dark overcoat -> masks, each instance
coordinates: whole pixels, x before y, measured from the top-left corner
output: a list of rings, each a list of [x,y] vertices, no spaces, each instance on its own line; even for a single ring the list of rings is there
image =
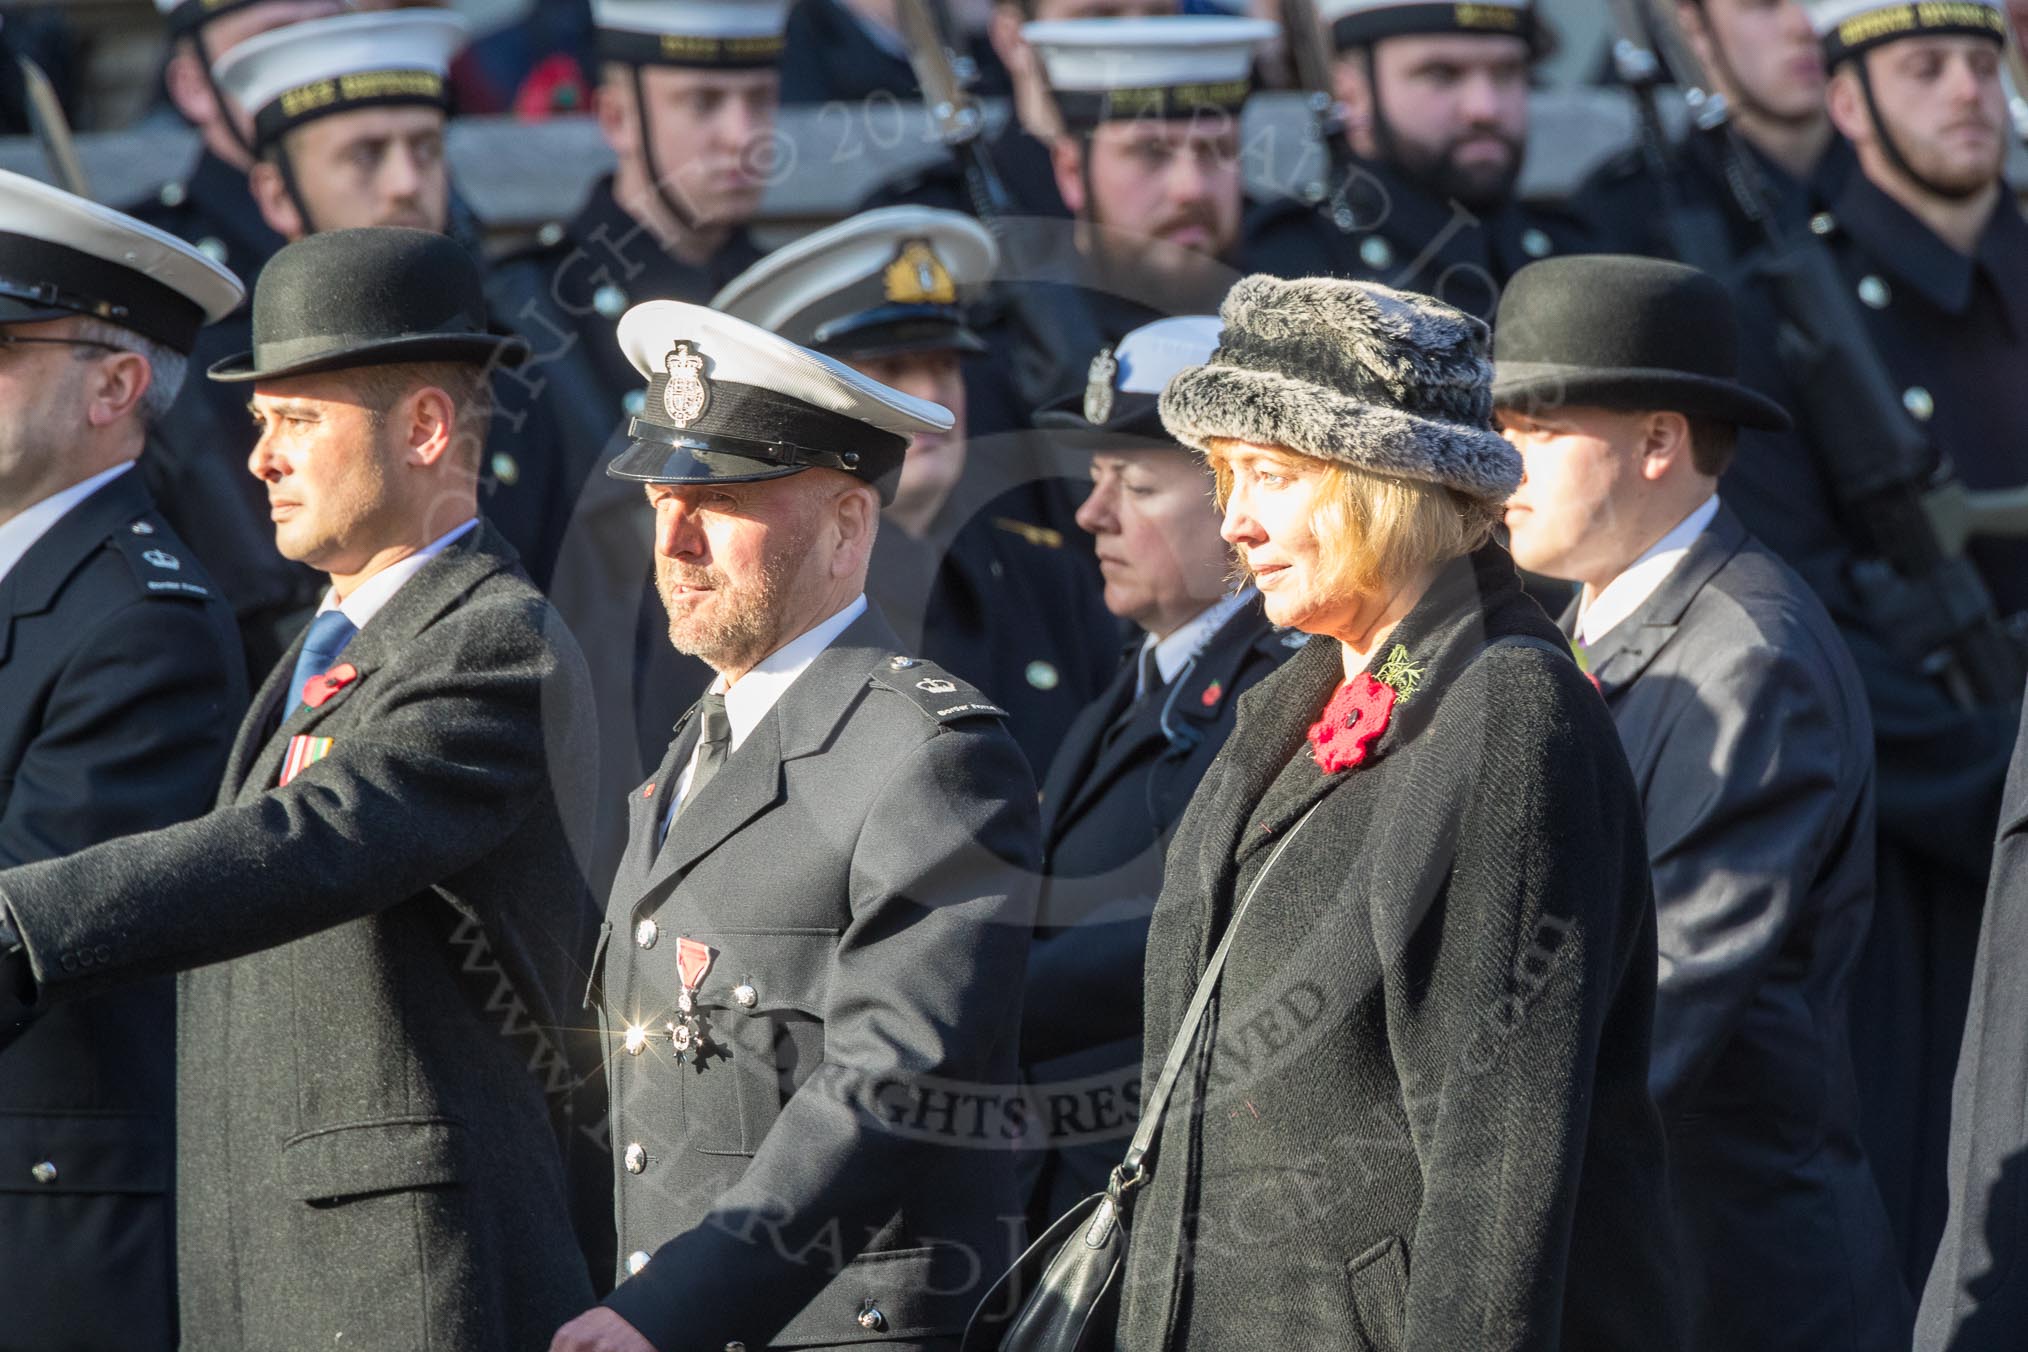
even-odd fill
[[[1876,744],[1879,843],[1875,921],[1855,986],[1868,994],[1852,1008],[1863,1134],[1903,1256],[1905,1279],[1919,1291],[1945,1220],[1950,1091],[1963,1033],[1994,833],[2019,706],[1965,707],[1934,674],[1916,632],[1935,606],[1925,593],[1898,594],[1875,550],[1842,510],[1834,486],[1848,453],[1802,415],[1795,376],[1783,363],[1765,287],[1750,285],[1739,291],[1743,375],[1800,415],[1794,435],[1745,432],[1722,489],[1745,526],[1799,572],[1825,603],[1851,650],[1868,693]],[[1940,461],[1947,458],[1970,489],[2006,489],[2028,481],[2016,448],[2028,419],[2028,385],[2017,377],[2028,357],[2028,226],[2011,200],[1998,201],[1972,256],[1957,252],[1856,170],[1847,175],[1824,221],[1824,241],[1891,379]],[[1966,549],[2004,616],[2028,606],[2028,543],[1975,537]]]
[[[1642,802],[1657,905],[1660,962],[1650,1083],[1668,1133],[1674,1192],[1692,1284],[1693,1346],[1715,1352],[1834,1347],[1859,1352],[1906,1348],[1912,1312],[1878,1186],[1861,1145],[1848,1027],[1849,998],[1872,912],[1874,872],[1872,733],[1859,676],[1829,617],[1804,583],[1723,508],[1647,601],[1584,651],[1626,747]],[[1575,630],[1575,603],[1563,623]]]
[[[18,920],[42,993],[53,1002],[143,976],[178,971],[178,1252],[184,1347],[236,1352],[362,1347],[464,1349],[536,1348],[591,1301],[591,1286],[568,1219],[558,1145],[527,1043],[502,1026],[565,1027],[563,992],[582,971],[591,918],[573,851],[570,817],[588,794],[583,669],[573,643],[491,528],[483,525],[422,566],[343,651],[356,676],[322,704],[288,713],[293,650],[259,692],[236,740],[214,811],[198,820],[0,873],[0,899]],[[325,755],[276,787],[296,738],[328,739]],[[483,992],[461,970],[499,967]]]
[[[606,1302],[664,1352],[876,1343],[914,1347],[955,1335],[1009,1258],[1018,1217],[1011,1147],[1023,1124],[1011,1091],[1036,860],[1034,784],[996,706],[934,665],[900,655],[888,626],[870,610],[811,662],[661,838],[667,805],[697,740],[689,719],[655,776],[631,793],[632,831],[609,907],[598,972],[608,1043],[622,1282]],[[685,952],[698,943],[711,954],[694,996],[710,1047],[700,1062],[678,1062],[668,1025],[680,1020]]]
[[[1918,1352],[2014,1352],[2028,1326],[2028,1049],[2028,983],[2020,978],[2021,955],[2028,950],[2028,727],[2024,727],[2013,752],[1979,943],[1972,995],[1953,1099],[1949,1158],[1950,1218],[1922,1297],[1915,1342]]]
[[[1156,1141],[1152,1176],[1130,1218],[1120,1342],[1122,1349],[1275,1347],[1394,1352],[1575,1352],[1679,1348],[1676,1253],[1669,1228],[1662,1128],[1646,1085],[1656,937],[1638,802],[1610,716],[1497,545],[1451,563],[1388,640],[1421,675],[1362,765],[1326,778],[1304,737],[1344,676],[1338,643],[1321,636],[1242,699],[1237,723],[1178,829],[1147,945],[1145,1096],[1226,919],[1277,843],[1317,803],[1244,918],[1214,1003]]]
[[[154,506],[137,470],[129,470],[73,506],[0,580],[0,868],[58,856],[194,815],[209,804],[247,698],[232,612]],[[172,985],[161,979],[64,1005],[33,1025],[0,1058],[0,1344],[58,1352],[116,1346],[142,1352],[176,1347],[171,1182],[174,1042]]]
[[[1022,1029],[1022,1072],[1041,1113],[1040,1129],[1049,1149],[1024,1160],[1032,1227],[1053,1220],[1080,1199],[1103,1189],[1108,1171],[1121,1160],[1138,1114],[1144,953],[1150,916],[1161,889],[1164,854],[1190,797],[1231,731],[1240,695],[1277,668],[1306,637],[1270,626],[1256,597],[1232,614],[1170,683],[1136,695],[1138,655],[1122,664],[1108,690],[1078,716],[1048,772],[1042,794],[1044,883],[1028,965]]]

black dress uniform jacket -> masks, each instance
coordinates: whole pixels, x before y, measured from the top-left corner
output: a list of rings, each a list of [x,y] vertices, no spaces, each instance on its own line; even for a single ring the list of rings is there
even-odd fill
[[[1859,676],[1827,613],[1803,583],[1723,507],[1651,597],[1584,651],[1627,749],[1642,800],[1658,917],[1660,962],[1650,1082],[1668,1132],[1673,1187],[1692,1281],[1692,1346],[1712,1352],[1820,1348],[1897,1352],[1908,1345],[1911,1310],[1879,1190],[1860,1143],[1848,1024],[1850,994],[1872,914],[1874,868],[1872,735]],[[1579,608],[1573,602],[1562,627],[1574,633]]]
[[[178,1244],[183,1346],[231,1352],[356,1347],[471,1349],[537,1347],[591,1300],[591,1285],[568,1220],[558,1145],[526,1044],[503,1033],[503,1021],[561,1029],[592,926],[567,822],[588,794],[584,675],[573,642],[490,527],[482,525],[421,567],[343,651],[356,675],[320,705],[288,712],[293,650],[265,684],[242,726],[210,816],[0,874],[0,899],[15,915],[44,993],[54,1000],[149,974],[178,971]],[[330,739],[326,754],[280,788],[276,783],[297,738]],[[459,970],[495,962],[507,978],[481,994]]]
[[[1726,180],[1723,159],[1709,137],[1693,136],[1682,144],[1664,182],[1637,151],[1621,155],[1597,173],[1580,193],[1595,211],[1594,222],[1605,250],[1680,260],[1722,274],[1768,242],[1766,228],[1745,216]],[[1848,175],[1856,171],[1856,157],[1848,141],[1834,135],[1809,176],[1799,180],[1742,139],[1743,161],[1781,230],[1791,234],[1805,230],[1812,215],[1842,191]],[[1675,234],[1687,229],[1698,257],[1685,256]],[[1684,223],[1673,226],[1669,213],[1672,202]]]
[[[1137,694],[1138,643],[1103,695],[1080,714],[1050,768],[1042,792],[1044,884],[1028,966],[1022,1030],[1022,1072],[1042,1111],[1041,1129],[1051,1149],[1031,1157],[1030,1221],[1044,1225],[1105,1185],[1106,1175],[1122,1158],[1135,1119],[1140,1085],[1143,953],[1169,840],[1201,778],[1231,731],[1239,696],[1279,666],[1306,637],[1272,628],[1255,597],[1230,616],[1172,681]]]
[[[868,596],[897,632],[903,645],[979,688],[1007,712],[1007,727],[1038,774],[1051,758],[1079,713],[1105,686],[1118,645],[1120,625],[1104,607],[1084,534],[1069,538],[1037,512],[1035,490],[1015,490],[980,504],[962,483],[924,538],[916,539],[889,522],[877,534],[867,585]]]
[[[1176,1088],[1131,1219],[1120,1340],[1122,1349],[1274,1347],[1365,1352],[1582,1352],[1679,1347],[1662,1129],[1646,1084],[1657,950],[1638,800],[1612,722],[1553,625],[1523,593],[1506,553],[1493,545],[1448,567],[1391,638],[1424,674],[1360,767],[1325,777],[1304,736],[1344,676],[1338,644],[1319,637],[1241,700],[1238,721],[1179,826],[1147,944],[1145,1094],[1226,921],[1279,839],[1317,802],[1244,918],[1192,1061]]]
[[[136,468],[97,489],[58,521],[0,581],[0,868],[56,857],[113,837],[162,826],[200,811],[209,803],[248,696],[230,612],[187,548],[156,512]],[[172,1217],[173,997],[169,981],[159,980],[63,1006],[35,1024],[0,1056],[0,1345],[52,1352],[117,1346],[142,1352],[176,1347]]]
[[[1244,224],[1243,270],[1290,278],[1325,276],[1379,282],[1401,289],[1423,292],[1491,322],[1505,281],[1528,262],[1596,247],[1591,230],[1573,214],[1541,205],[1511,202],[1478,214],[1455,202],[1444,202],[1384,162],[1353,159],[1346,193],[1355,229],[1341,232],[1318,208],[1293,197],[1276,198],[1250,210]]]
[[[1853,1005],[1854,1046],[1867,1148],[1904,1253],[1905,1277],[1919,1290],[1944,1221],[1949,1091],[1962,1035],[1993,834],[2017,717],[2013,709],[1965,710],[1923,668],[1927,655],[1905,640],[1900,618],[1862,571],[1866,556],[1838,509],[1830,478],[1840,457],[1804,423],[1793,437],[1746,432],[1724,483],[1725,496],[1746,527],[1796,568],[1823,600],[1850,646],[1868,693],[1876,741],[1879,855],[1873,936],[1854,986],[1868,994]],[[2028,387],[2018,377],[2028,362],[2028,230],[2011,200],[2001,200],[1974,257],[1957,254],[1856,171],[1832,208],[1827,243],[1887,368],[1911,409],[1931,412],[1925,424],[1937,454],[1949,457],[1968,486],[1993,489],[2028,482]],[[1795,411],[1795,391],[1774,347],[1775,325],[1764,296],[1751,290],[1741,297],[1742,373]],[[2028,544],[1975,540],[1969,550],[2003,614],[2028,604]]]
[[[873,137],[888,138],[899,124],[898,102],[921,103],[922,95],[912,66],[897,37],[893,47],[882,43],[868,30],[868,25],[837,0],[798,0],[789,13],[780,65],[781,101],[785,104],[834,104],[836,109],[820,114],[828,142],[836,136],[833,165],[862,154]],[[1007,93],[1007,77],[990,42],[981,33],[971,40],[968,53],[978,69],[977,95],[999,98]]]
[[[898,653],[891,630],[870,610],[809,664],[661,839],[661,824],[698,735],[686,726],[653,778],[632,792],[630,842],[608,910],[600,1005],[608,1039],[620,1249],[637,1269],[606,1302],[663,1351],[877,1343],[912,1346],[955,1335],[1007,1260],[1017,1211],[1010,1146],[1022,1123],[1008,1108],[1037,851],[1033,782],[994,705],[935,666]],[[629,1045],[629,1026],[660,1033],[677,1018],[685,940],[709,945],[713,955],[696,997],[710,1045],[700,1063],[678,1063],[668,1035]]]
[[[2014,1352],[2028,1326],[2028,1049],[2028,985],[2019,976],[2020,955],[2028,949],[2028,727],[2024,727],[2013,753],[1981,931],[1972,996],[1953,1100],[1949,1158],[1950,1218],[1923,1294],[1915,1344],[1918,1352]]]

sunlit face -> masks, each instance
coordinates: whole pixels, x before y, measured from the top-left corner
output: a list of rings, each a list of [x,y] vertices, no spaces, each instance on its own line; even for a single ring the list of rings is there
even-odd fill
[[[0,350],[0,516],[10,516],[36,501],[55,461],[74,440],[86,415],[88,363],[95,351],[38,341]],[[24,339],[70,338],[76,322],[61,319],[43,322],[0,325],[0,332]]]
[[[1076,514],[1077,525],[1094,536],[1108,611],[1158,636],[1166,636],[1211,605],[1225,592],[1231,558],[1219,533],[1219,514],[1212,501],[1212,482],[1196,456],[1179,449],[1111,450],[1091,457],[1092,490]]]
[[[1901,153],[1922,179],[1947,192],[1970,195],[1998,181],[2005,154],[2006,98],[2000,74],[2001,54],[1995,43],[1971,36],[1904,38],[1863,54],[1879,113]],[[1840,128],[1866,151],[1877,153],[1878,136],[1869,117],[1860,116],[1856,73],[1845,69],[1839,76],[1846,115],[1839,118]]]
[[[1344,594],[1328,577],[1324,546],[1316,527],[1325,467],[1321,462],[1276,448],[1234,442],[1211,454],[1229,469],[1232,481],[1220,533],[1261,593],[1266,616],[1274,624],[1313,633],[1338,633],[1359,610],[1361,598]]]
[[[1507,201],[1519,176],[1528,129],[1529,49],[1523,38],[1501,35],[1403,35],[1380,40],[1372,50],[1379,86],[1379,109],[1391,133],[1400,168],[1443,198],[1454,198],[1471,210],[1487,209]],[[1363,58],[1337,62],[1340,96],[1353,106],[1372,107]]]
[[[1641,491],[1640,444],[1645,414],[1572,407],[1532,416],[1502,409],[1497,417],[1503,434],[1522,456],[1523,480],[1506,507],[1505,519],[1510,535],[1510,550],[1519,567],[1552,578],[1586,581],[1614,576],[1628,559],[1627,529],[1638,529],[1621,506],[1624,494]]]
[[[746,222],[757,212],[772,162],[773,129],[779,100],[780,77],[773,69],[711,70],[646,65],[639,71],[655,165],[664,186],[700,226],[727,226]],[[635,163],[646,180],[639,120],[634,115],[633,76],[626,67],[612,67],[601,90],[600,124],[618,156]]]
[[[1707,67],[1738,86],[1747,104],[1785,120],[1804,121],[1823,116],[1826,78],[1820,47],[1806,12],[1798,0],[1698,0],[1678,7]]]
[[[953,413],[954,427],[949,431],[916,433],[907,447],[894,498],[887,510],[900,516],[933,515],[960,482],[966,463],[966,400],[961,359],[955,351],[939,350],[903,353],[884,357],[851,359],[847,364],[870,378],[908,394],[942,405]]]
[[[436,108],[395,106],[352,110],[317,119],[288,134],[285,145],[296,183],[311,217],[308,226],[282,232],[295,239],[305,232],[376,226],[401,226],[441,233],[447,228],[450,186],[444,151],[444,114]]]
[[[679,652],[699,657],[713,667],[746,669],[778,647],[790,601],[812,566],[821,525],[820,503],[801,480],[811,471],[753,483],[649,485],[647,495],[656,517],[655,578],[669,618],[669,639]]]
[[[1109,231],[1147,241],[1146,252],[1134,260],[1138,267],[1161,274],[1191,267],[1196,260],[1227,256],[1237,244],[1243,205],[1239,136],[1236,123],[1226,116],[1189,119],[1108,122],[1097,127],[1081,149],[1075,139],[1066,140],[1058,161],[1058,186],[1071,210]],[[1079,162],[1089,156],[1089,199]]]
[[[257,383],[250,407],[260,436],[249,458],[249,470],[266,484],[279,554],[328,574],[347,575],[358,573],[376,551],[399,533],[398,523],[405,518],[399,475],[403,451],[391,426],[365,406],[337,373],[325,373]]]

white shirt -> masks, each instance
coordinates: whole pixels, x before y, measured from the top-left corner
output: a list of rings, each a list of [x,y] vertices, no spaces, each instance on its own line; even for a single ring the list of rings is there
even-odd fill
[[[1164,685],[1174,681],[1178,675],[1233,615],[1257,595],[1257,590],[1249,585],[1238,593],[1221,598],[1194,618],[1159,640],[1152,634],[1146,634],[1141,650],[1143,655],[1152,650],[1156,667]],[[1136,697],[1145,692],[1145,662],[1138,666]]]
[[[320,615],[334,609],[340,610],[357,629],[362,629],[426,563],[477,526],[478,518],[474,517],[441,536],[420,550],[376,572],[358,585],[350,596],[338,601],[334,589],[328,590],[316,613]]]
[[[727,755],[737,750],[793,683],[868,607],[863,592],[830,618],[808,630],[763,659],[728,688],[722,675],[715,678],[709,689],[724,694],[731,739]],[[680,775],[663,823],[664,834],[688,791],[702,746],[701,740]]]
[[[1595,595],[1580,604],[1576,633],[1580,644],[1593,644],[1633,614],[1660,586],[1715,517],[1720,503],[1715,494],[1680,522]]]
[[[132,468],[134,462],[128,461],[60,491],[25,509],[0,525],[0,581],[4,579],[36,543],[66,515],[98,489]]]

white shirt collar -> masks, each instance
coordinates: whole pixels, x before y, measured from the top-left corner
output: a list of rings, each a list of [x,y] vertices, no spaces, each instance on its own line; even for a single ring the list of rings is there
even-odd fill
[[[132,468],[134,461],[128,461],[104,471],[47,497],[20,512],[0,525],[0,581],[4,579],[36,543],[66,515],[98,489]]]
[[[1195,658],[1230,618],[1257,595],[1257,590],[1249,586],[1236,593],[1223,597],[1159,641],[1151,632],[1144,637],[1141,652],[1153,651],[1156,666],[1164,686],[1173,682],[1190,661]],[[1137,676],[1137,696],[1144,692],[1145,681]],[[1143,663],[1139,669],[1144,676],[1146,668]]]
[[[1587,602],[1581,600],[1576,632],[1580,644],[1592,645],[1629,617],[1652,596],[1715,517],[1720,503],[1715,494],[1681,521]]]
[[[349,596],[340,601],[335,596],[335,590],[328,590],[316,613],[321,614],[333,609],[339,609],[357,629],[362,629],[424,565],[450,545],[477,527],[478,519],[474,517],[441,536],[415,553],[387,566],[361,582]]]
[[[722,676],[714,680],[711,688],[725,694],[727,718],[732,732],[730,750],[736,750],[802,672],[869,608],[863,592],[837,613],[782,646],[727,687]]]

